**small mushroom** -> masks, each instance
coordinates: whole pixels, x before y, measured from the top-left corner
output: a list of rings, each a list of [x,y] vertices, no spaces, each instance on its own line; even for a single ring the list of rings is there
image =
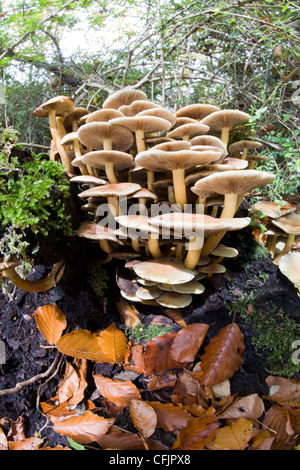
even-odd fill
[[[283,255],[279,260],[278,265],[279,268],[283,275],[284,275],[294,284],[297,289],[300,289],[300,253],[298,252],[291,252],[291,253]]]
[[[231,153],[242,152],[241,159],[246,161],[249,148],[251,150],[262,146],[263,145],[259,142],[247,140],[243,140],[234,143],[229,146],[229,152]]]
[[[78,138],[82,144],[95,150],[115,150],[124,151],[124,152],[130,148],[134,141],[134,137],[130,131],[121,126],[111,124],[111,121],[107,122],[99,122],[92,122],[82,125],[78,130]]]
[[[237,110],[222,110],[211,113],[200,121],[203,124],[208,125],[211,131],[221,131],[221,140],[226,147],[228,145],[230,129],[231,130],[236,127],[244,124],[248,122],[250,118],[250,115],[241,111]]]
[[[150,225],[150,218],[144,215],[125,215],[114,218],[122,226],[127,228],[129,238],[132,238],[133,241],[139,238],[147,240],[148,247],[153,257],[156,258],[162,257],[163,255],[160,249],[159,242],[159,235],[160,233],[158,228]],[[134,243],[134,247],[135,251],[139,251],[136,243]],[[140,233],[139,237],[136,233]]]
[[[91,167],[100,169],[105,171],[108,180],[110,184],[115,184],[119,182],[116,176],[115,171],[119,171],[127,169],[133,165],[133,158],[130,154],[123,152],[115,150],[97,150],[99,151],[88,152],[83,156],[82,161],[87,165]]]
[[[174,292],[166,291],[159,297],[155,299],[158,304],[168,308],[183,308],[189,306],[192,302],[193,299],[192,296],[193,295]]]
[[[130,105],[123,105],[118,108],[118,110],[122,112],[124,116],[132,117],[135,116],[141,112],[147,110],[154,108],[161,108],[161,106],[157,104],[150,101],[143,99],[145,100],[137,100],[133,101]]]
[[[217,107],[217,106],[209,104],[203,104],[197,103],[193,104],[187,105],[183,107],[176,111],[176,116],[179,117],[186,117],[194,119],[198,121],[200,121],[205,117],[213,112],[219,111],[221,109]]]
[[[143,91],[139,90],[130,87],[126,87],[109,95],[103,103],[102,107],[105,108],[119,109],[122,105],[129,105],[137,100],[147,100],[147,95]]]
[[[122,243],[114,233],[114,232],[111,228],[103,226],[99,224],[92,221],[85,221],[81,223],[81,224],[76,233],[79,237],[88,239],[98,241],[101,248],[104,252],[108,254],[108,256],[105,260],[106,263],[112,259],[111,253],[114,251],[108,242],[113,242],[122,245]]]
[[[153,281],[159,283],[175,284],[179,284],[187,282],[193,279],[196,275],[196,271],[191,270],[185,267],[183,262],[175,258],[158,258],[145,261],[140,261],[132,265],[132,268],[138,277],[149,281]]]
[[[296,235],[300,235],[300,215],[298,214],[290,213],[277,219],[272,219],[272,224],[279,228],[288,234],[288,238],[286,242],[284,247],[279,254],[272,263],[277,264],[282,256],[289,253],[295,240]]]
[[[179,126],[172,130],[168,133],[168,137],[175,139],[184,140],[188,141],[192,138],[200,135],[205,134],[209,131],[209,127],[203,124],[196,122],[198,123],[190,123]]]

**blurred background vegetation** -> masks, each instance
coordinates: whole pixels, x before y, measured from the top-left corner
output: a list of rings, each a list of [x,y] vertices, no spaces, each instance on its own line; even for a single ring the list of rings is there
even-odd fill
[[[185,105],[198,102],[215,104],[222,108],[234,108],[251,114],[252,118],[247,137],[253,136],[264,144],[263,154],[269,156],[268,161],[259,165],[261,169],[277,172],[278,177],[272,187],[271,199],[284,198],[294,203],[298,201],[299,184],[300,65],[299,61],[300,29],[300,8],[297,2],[289,1],[209,0],[198,1],[184,0],[117,0],[76,0],[1,0],[0,6],[0,126],[6,128],[10,126],[19,132],[19,140],[36,151],[47,151],[50,139],[47,120],[36,118],[32,111],[40,104],[55,95],[68,95],[73,97],[77,106],[83,106],[92,111],[101,107],[108,94],[126,86],[142,89],[150,99],[173,111]]]

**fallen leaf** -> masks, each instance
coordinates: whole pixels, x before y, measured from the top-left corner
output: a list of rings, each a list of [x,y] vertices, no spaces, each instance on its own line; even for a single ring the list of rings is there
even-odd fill
[[[177,334],[176,332],[171,332],[161,336],[156,337],[146,343],[144,357],[144,362],[145,368],[144,372],[146,376],[153,373],[160,373],[167,369],[178,368],[182,368],[184,364],[173,360],[170,355],[171,346]]]
[[[23,451],[40,450],[41,445],[43,444],[44,440],[36,437],[31,437],[29,438],[17,441],[12,441],[8,443],[9,445],[9,450],[21,450]]]
[[[185,428],[181,429],[174,443],[171,448],[173,450],[202,450],[208,442],[210,442],[215,436],[217,432],[219,425],[217,418],[214,415],[209,417],[191,418]]]
[[[35,311],[34,315],[37,326],[39,330],[50,345],[55,345],[57,341],[61,338],[62,333],[67,325],[67,321],[65,316],[55,303],[51,304],[40,307]]]
[[[183,327],[187,326],[179,310],[169,309],[164,310],[164,312],[167,315],[174,321]]]
[[[273,405],[266,413],[263,421],[263,425],[267,427],[271,431],[272,431],[275,438],[275,442],[287,443],[293,439],[295,435],[295,432],[292,426],[289,414],[287,410],[277,405]]]
[[[300,379],[287,379],[282,377],[270,376],[266,378],[266,382],[268,385],[270,390],[270,394],[264,398],[280,404],[284,406],[288,406],[295,407],[300,406]]]
[[[111,379],[98,374],[94,376],[94,380],[97,388],[101,395],[106,398],[118,407],[123,408],[129,406],[132,399],[140,399],[141,397],[140,393],[136,386],[130,381],[124,381],[116,379]]]
[[[129,412],[131,420],[132,420],[133,424],[143,438],[145,439],[151,436],[154,432],[156,428],[157,424],[157,418],[156,414],[154,410],[150,405],[145,402],[141,400],[133,399],[130,404]]]
[[[102,449],[110,449],[115,450],[113,449],[126,450],[145,450],[144,442],[141,437],[134,433],[126,431],[122,431],[118,428],[114,426],[111,426],[106,434],[98,437],[97,441]]]
[[[239,418],[233,422],[230,426],[226,426],[219,429],[212,443],[207,447],[211,450],[244,450],[247,446],[252,436],[253,425],[251,421],[244,418]]]
[[[87,361],[83,359],[77,359],[74,364],[72,363],[67,363],[64,377],[59,386],[57,394],[60,402],[61,403],[68,400],[70,404],[78,404],[84,397],[84,390],[86,389],[87,383],[85,379],[86,375],[87,367]]]
[[[245,418],[251,420],[259,419],[265,411],[263,400],[256,394],[252,394],[244,397],[237,397],[229,407],[225,409],[222,413],[218,414],[218,419],[234,419]]]
[[[107,360],[103,362],[113,363],[120,363],[124,362],[128,349],[128,341],[126,337],[122,331],[118,329],[116,325],[113,322],[109,327],[102,331],[98,337],[98,343],[100,347],[102,352],[107,359]]]
[[[8,448],[8,445],[7,438],[1,427],[0,428],[0,451],[5,450],[9,449]]]
[[[252,444],[251,445],[251,450],[270,450],[274,440],[274,438],[268,430],[260,430],[253,440]]]
[[[88,410],[83,413],[82,415],[78,415],[66,418],[62,421],[55,421],[53,428],[58,434],[70,437],[76,441],[82,444],[87,444],[92,442],[96,442],[99,437],[105,434],[114,421],[115,420],[111,418],[107,419],[97,415],[92,412]]]
[[[142,345],[133,345],[135,346],[130,346],[128,349],[128,353],[125,359],[124,366],[125,369],[128,369],[138,373],[138,374],[142,374],[144,371],[144,364],[143,351],[144,349]]]
[[[120,297],[120,298],[116,305],[119,313],[125,325],[131,328],[135,328],[141,321],[135,311],[123,297]]]
[[[177,375],[173,373],[168,370],[164,370],[162,373],[158,374],[151,374],[149,377],[149,381],[147,385],[147,390],[151,391],[158,390],[168,387],[174,387],[175,384],[177,379]]]
[[[201,346],[203,342],[207,332],[209,328],[209,325],[200,323],[195,323],[185,327],[177,333],[176,337],[175,337],[170,349],[170,355],[173,360],[183,363],[188,362],[193,362],[197,353]]]
[[[147,402],[155,410],[157,417],[157,426],[168,432],[174,432],[179,430],[187,426],[188,421],[192,418],[192,415],[188,412],[180,405],[175,405],[171,403],[162,403],[157,401]]]
[[[206,386],[211,386],[223,381],[233,376],[243,362],[242,355],[244,351],[244,337],[236,323],[231,323],[220,330],[218,334],[211,339],[201,358],[201,369],[203,370],[202,383]]]

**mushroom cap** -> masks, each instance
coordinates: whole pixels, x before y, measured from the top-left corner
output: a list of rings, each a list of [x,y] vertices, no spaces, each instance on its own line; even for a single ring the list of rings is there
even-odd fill
[[[158,144],[153,147],[151,148],[155,150],[171,151],[186,150],[191,148],[191,144],[190,141],[172,140],[174,141],[163,142]]]
[[[159,283],[176,284],[180,284],[192,280],[196,274],[196,271],[188,269],[184,265],[182,261],[175,258],[163,257],[165,258],[157,258],[138,262],[133,264],[132,268],[138,277],[149,281],[153,281]]]
[[[73,177],[69,180],[69,181],[73,183],[86,184],[93,184],[98,185],[105,184],[109,183],[105,179],[90,175],[78,175]]]
[[[209,104],[194,104],[188,105],[176,111],[176,116],[179,117],[188,117],[193,119],[200,120],[202,119],[213,112],[219,111],[220,109],[219,107]]]
[[[88,114],[88,112],[85,108],[81,107],[75,107],[73,110],[66,115],[65,116],[63,120],[63,123],[66,130],[68,132],[72,131],[72,124],[75,120],[77,122],[80,118]]]
[[[126,196],[132,194],[141,189],[140,185],[136,183],[124,182],[125,183],[109,184],[94,187],[80,193],[77,195],[81,198],[92,197],[99,197],[118,196],[116,197]]]
[[[112,119],[119,117],[124,117],[123,113],[120,111],[115,109],[111,109],[107,108],[108,109],[100,109],[89,114],[86,119],[86,123],[95,122],[107,122]]]
[[[119,109],[123,105],[130,105],[133,101],[140,100],[147,100],[147,96],[143,91],[134,89],[129,87],[125,88],[117,91],[107,97],[102,106],[104,108],[108,108]]]
[[[141,152],[136,156],[135,160],[136,164],[152,171],[165,171],[179,169],[185,169],[218,160],[221,154],[219,152],[211,151],[203,151],[199,152],[191,150],[171,151],[164,151],[153,148],[152,149]]]
[[[180,293],[189,294],[202,294],[205,290],[205,288],[203,284],[193,279],[191,281],[181,284],[172,285],[171,287],[173,291]]]
[[[278,266],[283,275],[285,275],[298,289],[300,286],[300,252],[292,252],[290,253],[282,256],[279,260]]]
[[[209,135],[203,135],[199,136],[196,136],[191,139],[191,144],[192,146],[199,145],[214,146],[219,147],[222,151],[222,157],[226,157],[228,154],[227,148],[223,142],[217,137]]]
[[[203,119],[201,121],[202,124],[208,125],[211,130],[220,130],[225,127],[231,129],[238,126],[244,124],[249,121],[250,115],[241,111],[237,110],[222,110],[211,113]]]
[[[228,247],[222,244],[219,244],[212,252],[211,254],[215,256],[227,258],[233,258],[237,256],[238,256],[238,250],[232,247]]]
[[[167,120],[160,117],[142,115],[138,114],[138,115],[132,117],[128,117],[116,118],[111,121],[112,124],[123,126],[127,129],[133,132],[138,131],[136,130],[141,130],[147,133],[156,132],[163,132],[168,130],[171,126],[170,121]]]
[[[198,122],[194,123],[190,123],[179,126],[172,130],[168,133],[168,137],[176,139],[182,139],[183,137],[188,135],[189,137],[190,138],[204,134],[205,134],[209,131],[209,127],[208,126]]]
[[[251,220],[249,217],[243,218],[215,218],[207,215],[184,212],[171,212],[169,213],[153,217],[149,219],[150,225],[161,227],[165,229],[167,228],[173,230],[177,234],[182,234],[186,237],[195,236],[195,232],[200,235],[207,237],[211,235],[225,231],[232,231],[242,229],[249,225]]]
[[[235,168],[233,169],[243,169],[247,168],[249,164],[247,160],[242,160],[239,158],[226,157],[223,161],[223,166],[230,166]]]
[[[110,139],[114,150],[124,151],[129,149],[132,145],[134,141],[133,134],[127,129],[122,126],[117,125],[110,122],[91,122],[81,126],[78,130],[78,137],[81,143],[87,147],[90,147],[96,150],[103,150],[103,141],[106,139]]]
[[[245,149],[254,149],[262,146],[263,145],[259,142],[247,140],[243,140],[231,144],[229,147],[229,152],[232,153],[244,150]]]
[[[226,269],[223,265],[215,263],[209,263],[211,264],[200,266],[198,268],[199,272],[209,274],[209,273],[216,274],[223,273],[227,270]]]
[[[159,297],[155,299],[158,304],[168,308],[182,308],[186,307],[191,304],[192,300],[193,300],[191,295],[168,291],[166,291]]]
[[[259,211],[266,216],[276,219],[280,217],[296,210],[296,207],[292,206],[292,205],[285,201],[278,203],[271,201],[260,201],[256,203],[251,207],[251,213]]]
[[[252,161],[250,160],[261,161],[265,161],[269,159],[269,157],[267,156],[262,155],[258,154],[248,154],[247,156],[247,160]]]
[[[66,145],[71,143],[75,141],[75,140],[79,140],[77,131],[73,131],[64,135],[61,140],[61,145]]]
[[[42,104],[34,110],[33,114],[38,117],[44,117],[48,116],[49,112],[55,109],[56,115],[61,116],[71,112],[74,107],[74,101],[71,97],[63,96],[58,96],[48,100]]]
[[[175,123],[172,128],[172,130],[183,125],[187,124],[192,123],[196,124],[200,122],[195,119],[194,119],[187,117],[177,117],[177,119]]]
[[[161,106],[150,101],[146,100],[136,100],[129,105],[122,105],[119,109],[123,114],[124,115],[130,117],[134,116],[145,110],[148,110],[154,108],[161,108]]]
[[[290,235],[299,235],[300,233],[300,215],[298,214],[290,213],[286,215],[272,221],[273,224],[281,229],[285,232]]]
[[[232,171],[228,171],[221,173],[216,173],[208,176],[196,182],[194,186],[190,189],[197,195],[203,197],[207,197],[213,193],[217,192],[219,194],[244,194],[251,191],[257,187],[271,183],[275,179],[275,175],[266,172],[255,170],[236,170]]]
[[[171,126],[172,126],[176,123],[177,118],[175,114],[162,107],[153,107],[140,112],[139,112],[137,116],[154,116],[162,118],[170,122]]]
[[[95,168],[101,169],[105,169],[106,163],[113,163],[115,170],[122,170],[128,168],[133,165],[134,160],[132,156],[128,153],[123,152],[115,150],[100,150],[86,153],[82,158],[82,160],[85,164]]]
[[[146,216],[142,215],[124,215],[126,216],[121,216],[115,217],[115,219],[120,225],[129,229],[132,229],[133,229],[134,232],[138,231],[136,230],[144,232],[144,234],[149,233],[159,235],[159,229],[156,227],[151,225],[150,222],[150,218]],[[129,238],[130,236],[130,230],[129,231]]]
[[[76,233],[80,237],[95,240],[107,240],[115,242],[121,245],[123,244],[117,237],[112,229],[108,227],[103,226],[92,221],[85,221],[81,223],[81,224]]]
[[[132,195],[131,197],[134,198],[150,199],[156,202],[157,202],[158,198],[156,194],[156,193],[153,192],[146,188],[141,188],[141,189]]]

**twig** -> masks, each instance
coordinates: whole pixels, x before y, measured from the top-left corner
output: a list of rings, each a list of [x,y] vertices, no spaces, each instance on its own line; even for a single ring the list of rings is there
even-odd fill
[[[24,388],[39,380],[48,376],[56,365],[60,355],[59,351],[57,351],[54,360],[48,369],[44,372],[36,375],[25,381],[17,383],[15,387],[10,389],[8,389],[0,390],[0,396],[8,395],[19,392],[20,391]]]

